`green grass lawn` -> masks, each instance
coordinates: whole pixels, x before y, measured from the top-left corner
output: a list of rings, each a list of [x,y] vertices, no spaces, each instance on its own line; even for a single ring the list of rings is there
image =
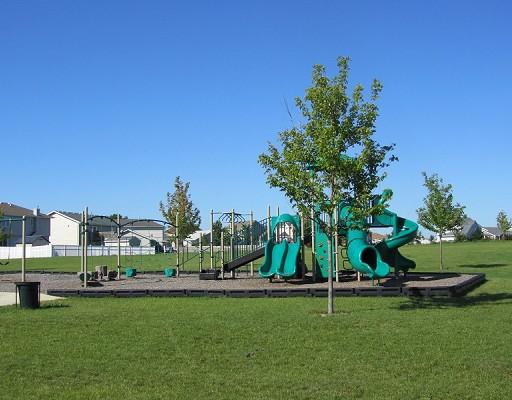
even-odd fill
[[[201,298],[68,299],[45,305],[40,310],[21,310],[10,307],[0,307],[0,399],[7,399],[309,399],[508,399],[512,389],[512,241],[451,244],[446,246],[446,265],[450,272],[486,272],[488,281],[465,297],[452,299],[364,298],[335,298],[335,316],[325,318],[326,299],[312,298],[257,299]],[[436,270],[438,266],[437,246],[405,246],[403,253],[417,261],[419,270]]]
[[[129,266],[134,267],[140,271],[163,271],[164,267],[176,267],[176,253],[169,254],[161,253],[153,255],[131,255],[121,257],[121,263],[124,267]],[[27,271],[34,270],[38,271],[61,272],[76,272],[80,271],[80,257],[76,256],[60,256],[62,257],[40,258],[30,258],[26,259],[26,265]],[[110,271],[116,269],[117,263],[117,256],[88,256],[88,269],[94,271],[95,265],[107,265]],[[180,268],[186,271],[195,272],[199,271],[199,258],[197,253],[180,254]],[[21,259],[11,259],[9,260],[0,260],[4,263],[8,261],[7,265],[0,265],[0,271],[21,271]],[[209,252],[205,252],[203,262],[203,268],[210,268],[210,257]],[[259,267],[263,260],[261,259],[254,262],[255,268]],[[244,266],[239,270],[244,271],[249,271],[249,266]],[[219,257],[217,257],[216,267],[220,269],[220,264]],[[226,261],[228,256],[226,250]]]

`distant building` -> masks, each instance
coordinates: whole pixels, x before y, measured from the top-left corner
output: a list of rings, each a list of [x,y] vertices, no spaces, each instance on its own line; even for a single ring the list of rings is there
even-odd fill
[[[124,225],[122,233],[121,242],[121,246],[150,246],[156,243],[163,246],[165,241],[164,238],[164,226],[154,221],[139,221],[135,219],[121,218],[120,223]],[[51,220],[50,229],[50,242],[55,245],[80,245],[80,228],[81,214],[72,212],[60,211],[52,211],[48,214]],[[117,226],[108,218],[95,218],[90,221],[89,230],[91,234],[90,242],[108,246],[117,246]]]
[[[7,236],[3,243],[0,243],[1,246],[15,246],[22,243],[22,223],[18,219],[25,217],[26,223],[26,236],[25,240],[26,244],[34,246],[46,245],[49,243],[50,229],[50,220],[49,216],[40,212],[39,208],[29,209],[10,203],[0,202],[0,211],[3,215],[3,219],[0,223],[0,227]]]
[[[372,231],[370,231],[368,240],[369,238],[370,243],[375,244],[387,238],[387,235],[385,235]]]
[[[462,235],[467,239],[471,239],[478,231],[481,227],[476,221],[470,218],[466,218],[461,228],[460,233]],[[456,240],[456,235],[454,231],[449,231],[443,234],[442,241],[445,242],[452,242]],[[437,235],[435,241],[439,243],[439,235]]]

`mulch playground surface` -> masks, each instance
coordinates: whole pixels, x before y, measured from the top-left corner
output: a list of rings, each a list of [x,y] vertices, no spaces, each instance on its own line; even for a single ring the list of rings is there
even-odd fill
[[[75,273],[26,273],[26,281],[37,281],[41,283],[41,292],[57,296],[72,296],[95,297],[113,296],[122,297],[159,296],[181,297],[186,296],[270,297],[315,296],[323,297],[327,295],[327,282],[315,283],[305,280],[274,280],[270,282],[257,276],[252,277],[245,273],[237,274],[235,279],[229,278],[222,280],[200,280],[197,273],[181,273],[179,277],[168,278],[161,273],[143,273],[131,278],[124,277],[120,280],[98,281],[91,284],[85,289]],[[334,282],[335,296],[456,296],[464,294],[485,281],[485,274],[433,273],[422,273],[411,273],[396,278],[392,276],[373,282],[367,279],[357,280],[354,274],[340,276],[339,282]],[[21,277],[19,273],[1,273],[0,278],[0,292],[14,292],[15,288],[14,282],[20,281]]]

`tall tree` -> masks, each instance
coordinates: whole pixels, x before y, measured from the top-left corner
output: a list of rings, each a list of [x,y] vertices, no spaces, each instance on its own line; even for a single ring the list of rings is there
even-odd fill
[[[440,270],[443,271],[443,256],[442,239],[447,231],[455,231],[460,230],[466,217],[464,210],[466,207],[454,202],[452,190],[453,188],[451,184],[444,185],[442,179],[436,173],[429,176],[423,171],[424,182],[423,186],[427,189],[427,194],[424,200],[424,206],[417,209],[418,219],[419,224],[429,230],[438,234],[439,239],[440,261]]]
[[[337,233],[337,227],[333,225],[332,218],[327,218],[328,222],[324,224],[320,214],[333,215],[339,202],[349,202],[352,206],[352,222],[367,230],[365,223],[369,215],[375,215],[382,211],[386,204],[372,205],[372,192],[385,177],[381,170],[397,158],[393,156],[387,158],[394,145],[382,146],[374,139],[375,123],[378,113],[377,100],[383,86],[376,80],[372,82],[370,100],[364,101],[364,88],[360,85],[355,86],[352,93],[348,93],[349,57],[339,57],[337,61],[338,72],[332,79],[327,76],[323,65],[314,65],[312,76],[312,86],[306,89],[304,99],[296,98],[296,104],[302,115],[304,123],[279,133],[280,149],[269,142],[267,153],[259,155],[259,162],[266,172],[268,185],[282,190],[302,215],[310,215],[310,210],[317,206],[319,212],[315,219],[323,225],[328,237],[328,314],[333,313],[332,248],[333,235]]]
[[[174,191],[166,193],[166,202],[165,204],[161,201],[159,205],[163,218],[172,225],[169,230],[169,234],[173,235],[178,240],[182,241],[191,234],[198,230],[201,222],[199,211],[192,203],[189,192],[190,182],[183,182],[178,175],[174,182]],[[178,215],[178,237],[176,237],[176,215]]]
[[[498,213],[497,218],[497,226],[498,228],[501,232],[500,238],[505,238],[507,234],[507,230],[508,232],[512,227],[512,222],[505,212],[505,211],[502,210]]]

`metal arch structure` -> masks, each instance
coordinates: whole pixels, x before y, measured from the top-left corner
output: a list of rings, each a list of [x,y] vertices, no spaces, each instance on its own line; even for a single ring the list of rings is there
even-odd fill
[[[226,223],[232,223],[230,222],[238,223],[242,223],[247,221],[245,217],[246,216],[251,215],[249,214],[234,213],[228,212],[219,213],[220,215],[217,220]]]
[[[155,219],[134,219],[122,224],[121,225],[119,216],[117,220],[105,215],[94,215],[89,217],[87,207],[85,211],[82,215],[82,221],[80,222],[81,230],[80,234],[83,238],[82,242],[85,247],[85,251],[82,251],[82,265],[81,269],[84,274],[84,287],[87,287],[87,240],[88,226],[90,222],[96,219],[101,219],[110,221],[117,229],[117,237],[118,241],[117,246],[118,250],[117,255],[117,279],[119,280],[121,276],[121,262],[120,239],[130,231],[122,229],[139,222],[155,222],[163,224],[165,226],[171,226],[177,229],[177,223],[175,224],[163,220]]]
[[[106,219],[111,221],[118,229],[118,236],[119,238],[125,235],[129,231],[122,231],[122,227],[123,228],[127,226],[132,225],[138,222],[155,222],[160,223],[164,225],[168,225],[176,228],[176,225],[167,221],[156,219],[134,219],[127,222],[123,224],[118,223],[118,222],[109,216],[99,215],[95,215],[87,218],[87,223],[95,219]]]

